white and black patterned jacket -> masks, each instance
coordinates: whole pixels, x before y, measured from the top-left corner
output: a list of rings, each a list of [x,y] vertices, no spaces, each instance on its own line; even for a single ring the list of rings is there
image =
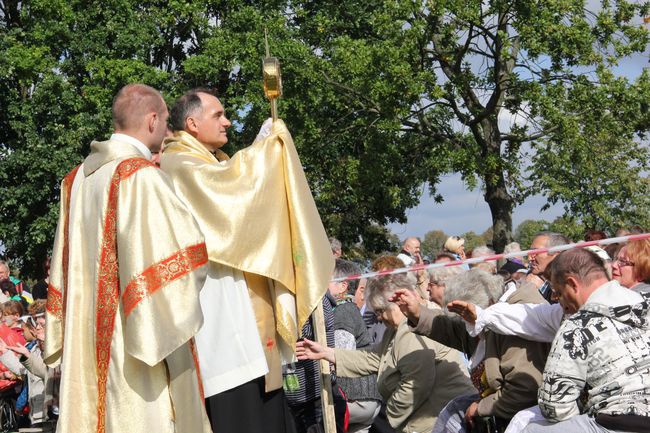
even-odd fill
[[[650,294],[642,295],[623,287],[615,280],[598,287],[579,311],[563,322],[554,340],[544,373],[542,386],[539,391],[539,406],[545,417],[556,422],[565,420],[582,413],[618,415],[624,414],[650,416],[650,341],[649,308]],[[582,404],[581,394],[586,391],[586,404]]]

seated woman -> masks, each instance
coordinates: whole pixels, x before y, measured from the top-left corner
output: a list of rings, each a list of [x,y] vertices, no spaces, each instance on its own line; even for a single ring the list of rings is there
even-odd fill
[[[492,416],[498,430],[502,431],[504,427],[517,412],[536,404],[537,394],[549,348],[548,344],[532,342],[516,337],[487,332],[479,338],[472,337],[466,332],[463,320],[444,315],[442,311],[422,308],[409,292],[398,291],[395,298],[414,326],[413,331],[463,351],[470,359],[469,366],[475,387],[474,396],[460,396],[449,404],[441,414],[434,429],[435,433],[450,432],[457,433],[470,431],[475,417]],[[479,269],[473,269],[447,281],[444,297],[446,305],[451,300],[467,301],[485,308],[498,300],[502,293],[503,281],[501,277],[489,274]],[[507,302],[547,303],[533,285],[524,285],[511,295]]]
[[[360,350],[330,349],[307,339],[297,344],[298,359],[326,359],[336,364],[337,376],[354,377],[377,373],[378,390],[386,403],[387,417],[392,427],[399,432],[430,432],[441,409],[454,397],[474,392],[471,382],[465,373],[459,352],[429,339],[414,334],[409,331],[405,317],[396,305],[388,301],[399,288],[414,293],[416,280],[412,275],[396,274],[369,280],[366,290],[366,299],[377,315],[388,327],[379,345]]]
[[[329,293],[336,301],[334,308],[334,347],[338,349],[361,349],[371,345],[371,339],[359,310],[354,302],[354,297],[359,280],[350,280],[348,281],[330,282],[328,287]],[[349,415],[349,422],[348,433],[367,433],[381,408],[381,397],[377,390],[377,379],[375,374],[353,378],[347,377],[337,377],[337,383],[341,388],[346,396]],[[334,279],[362,273],[360,267],[352,262],[341,259],[336,259],[333,277]]]

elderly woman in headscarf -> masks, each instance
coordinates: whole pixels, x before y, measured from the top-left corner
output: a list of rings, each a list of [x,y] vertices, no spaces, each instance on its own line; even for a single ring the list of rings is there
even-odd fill
[[[389,300],[397,290],[409,292],[415,299],[416,278],[407,274],[397,274],[370,279],[366,288],[367,301],[388,328],[379,344],[363,350],[330,349],[308,340],[297,343],[297,359],[326,359],[335,364],[338,376],[353,377],[376,373],[379,392],[386,403],[387,418],[392,427],[400,433],[430,432],[441,409],[457,395],[471,393],[473,389],[470,381],[463,369],[459,352],[429,339],[414,334],[409,331],[406,319],[400,308]]]
[[[457,433],[470,431],[477,417],[489,416],[497,429],[503,428],[518,411],[535,405],[537,400],[537,390],[540,384],[548,350],[548,344],[534,342],[515,337],[486,332],[479,338],[472,337],[466,332],[464,321],[440,311],[423,308],[409,292],[398,291],[394,298],[409,320],[413,332],[426,336],[446,345],[463,351],[470,359],[468,366],[475,388],[472,393],[460,394],[442,411],[434,428],[433,433],[451,432]],[[444,305],[453,300],[462,300],[486,308],[497,301],[502,293],[503,279],[479,269],[473,269],[447,281],[444,296]],[[523,285],[508,299],[509,303],[546,303],[533,285]]]

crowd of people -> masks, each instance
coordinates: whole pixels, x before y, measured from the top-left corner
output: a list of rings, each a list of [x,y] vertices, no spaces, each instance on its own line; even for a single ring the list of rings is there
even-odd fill
[[[45,316],[47,291],[42,289],[41,284],[37,283],[31,293],[28,285],[13,275],[7,262],[0,261],[0,409],[0,431],[13,431],[21,428],[36,431],[48,432],[53,431],[58,415],[58,383],[59,369],[50,368],[44,363],[42,353],[45,336]]]
[[[470,432],[647,432],[650,428],[650,315],[650,238],[599,247],[578,248],[558,253],[532,253],[521,259],[511,259],[499,264],[491,260],[468,267],[457,265],[370,278],[354,285],[351,280],[331,283],[328,296],[334,296],[334,315],[339,304],[347,306],[345,314],[363,318],[372,343],[364,348],[336,344],[321,345],[308,337],[298,343],[298,356],[304,363],[326,358],[336,371],[335,388],[347,389],[343,378],[377,377],[381,408],[361,424],[350,424],[348,432],[386,431],[451,433]],[[378,257],[370,268],[375,271],[423,264],[418,238],[407,238],[398,254]],[[443,263],[495,254],[487,245],[465,251],[463,238],[450,237],[432,262]],[[563,234],[541,231],[532,240],[531,249],[543,249],[571,243]],[[360,272],[338,258],[334,279]],[[332,253],[340,257],[341,244],[332,238]],[[519,244],[508,244],[506,252],[521,251]],[[386,329],[377,333],[378,324]]]
[[[190,89],[169,110],[160,93],[147,85],[131,84],[118,91],[112,106],[114,132],[108,141],[92,142],[90,155],[62,180],[59,222],[46,278],[30,289],[0,261],[0,411],[1,429],[22,427],[40,432],[155,433],[316,433],[324,430],[320,365],[328,363],[336,432],[420,433],[425,432],[647,432],[650,419],[650,239],[555,253],[538,251],[571,242],[562,233],[537,233],[529,247],[538,250],[525,258],[423,269],[419,238],[407,237],[401,250],[376,257],[368,270],[378,271],[415,266],[415,271],[361,278],[362,266],[344,259],[343,244],[326,236],[289,133],[282,121],[266,121],[253,144],[230,157],[222,151],[231,124],[220,101],[210,89]],[[466,251],[464,238],[452,235],[432,261],[440,264],[495,254],[487,245]],[[321,305],[327,338],[316,342],[320,319],[312,314]],[[605,233],[591,231],[586,239],[603,239]],[[504,252],[522,250],[513,242]]]

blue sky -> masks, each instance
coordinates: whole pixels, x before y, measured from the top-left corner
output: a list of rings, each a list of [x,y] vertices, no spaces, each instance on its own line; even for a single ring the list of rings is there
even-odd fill
[[[401,239],[411,236],[422,236],[429,230],[441,230],[450,235],[458,235],[470,231],[481,233],[491,226],[491,216],[488,205],[483,198],[482,192],[479,187],[473,191],[467,191],[459,175],[451,175],[444,178],[437,188],[446,200],[442,203],[435,203],[425,189],[419,205],[407,212],[408,220],[406,224],[391,224],[387,227]],[[543,197],[538,196],[529,198],[524,204],[516,208],[513,214],[513,228],[526,219],[543,219],[551,221],[564,212],[561,205],[554,206],[544,212],[540,212],[540,208],[545,204]]]

